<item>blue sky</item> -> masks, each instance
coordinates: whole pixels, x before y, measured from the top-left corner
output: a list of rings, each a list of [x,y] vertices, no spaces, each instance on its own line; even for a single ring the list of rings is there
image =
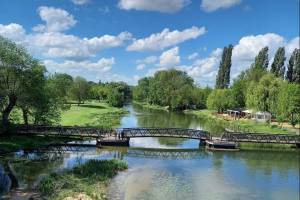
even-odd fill
[[[46,66],[49,72],[64,72],[76,76],[83,76],[89,80],[98,81],[124,81],[130,84],[136,84],[139,78],[152,75],[159,70],[173,68],[184,70],[195,79],[196,83],[202,86],[208,85],[213,86],[223,47],[229,44],[234,44],[231,75],[233,79],[243,70],[247,69],[260,49],[265,46],[269,46],[271,61],[277,48],[283,45],[286,49],[286,56],[289,57],[294,48],[299,48],[299,0],[171,0],[39,0],[26,1],[20,0],[2,0],[0,7],[0,34],[11,39],[27,48],[30,53],[41,60]]]

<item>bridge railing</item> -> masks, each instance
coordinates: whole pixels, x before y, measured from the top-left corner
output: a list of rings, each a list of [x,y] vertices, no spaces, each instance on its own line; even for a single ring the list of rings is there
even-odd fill
[[[255,133],[240,133],[226,132],[222,135],[221,140],[224,140],[238,142],[246,142],[265,143],[270,143],[289,144],[299,144],[300,142],[300,137],[299,135],[283,134],[275,134]]]

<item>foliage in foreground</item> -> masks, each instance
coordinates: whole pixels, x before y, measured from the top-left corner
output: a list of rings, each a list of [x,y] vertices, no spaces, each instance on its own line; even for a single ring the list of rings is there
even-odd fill
[[[112,160],[91,160],[86,163],[65,172],[61,174],[57,173],[54,173],[42,179],[38,187],[39,192],[43,195],[49,199],[62,199],[68,197],[74,197],[74,196],[82,193],[87,195],[93,199],[106,199],[105,192],[105,185],[109,179],[116,175],[118,171],[124,170],[128,168],[127,164],[123,161],[114,159]]]

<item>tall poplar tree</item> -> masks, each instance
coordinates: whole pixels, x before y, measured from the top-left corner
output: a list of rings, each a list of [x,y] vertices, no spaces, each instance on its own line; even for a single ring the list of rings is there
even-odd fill
[[[296,83],[300,84],[300,49],[295,49],[294,67],[293,68],[293,82]]]
[[[263,47],[255,58],[255,62],[253,63],[253,67],[256,68],[258,68],[266,70],[268,67],[269,62],[268,55],[268,47],[264,47],[264,49]]]
[[[285,68],[284,63],[286,58],[285,55],[285,51],[284,47],[280,47],[280,49],[279,47],[275,54],[274,60],[271,66],[271,74],[272,72],[275,76],[284,78]]]
[[[295,65],[295,58],[297,50],[298,49],[295,49],[290,57],[288,64],[286,76],[286,80],[291,83],[293,82],[294,67]]]
[[[231,60],[231,59],[233,47],[232,45],[227,46],[229,47],[224,47],[222,55],[222,58],[219,67],[218,73],[216,79],[216,88],[220,88],[221,89],[229,87],[230,79]]]

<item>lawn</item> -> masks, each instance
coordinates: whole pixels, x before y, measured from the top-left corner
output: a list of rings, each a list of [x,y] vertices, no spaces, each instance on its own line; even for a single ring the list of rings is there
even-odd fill
[[[87,102],[84,104],[82,104],[78,106],[77,104],[72,104],[69,110],[62,112],[60,124],[64,126],[89,126],[107,128],[112,128],[116,127],[120,124],[120,120],[123,115],[127,113],[126,109],[112,107],[105,103],[93,102]]]

